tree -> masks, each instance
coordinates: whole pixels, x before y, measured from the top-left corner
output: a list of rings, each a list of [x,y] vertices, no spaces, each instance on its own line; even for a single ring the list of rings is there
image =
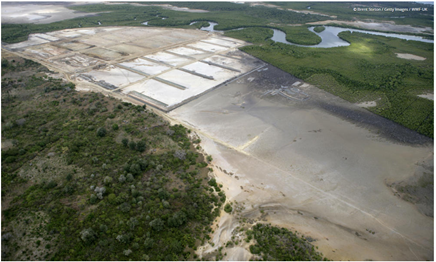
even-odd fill
[[[224,211],[228,213],[231,213],[232,211],[232,206],[228,203],[227,203],[224,208]]]
[[[129,169],[130,172],[134,175],[139,175],[141,172],[141,168],[139,164],[132,164]]]
[[[116,195],[112,193],[110,194],[109,194],[108,198],[108,202],[112,204],[116,204]]]
[[[90,198],[90,202],[91,204],[95,204],[97,201],[97,196],[94,194],[92,194]]]
[[[119,126],[117,124],[113,124],[112,127],[113,130],[115,131],[119,129]]]
[[[136,146],[137,151],[142,152],[144,152],[146,149],[146,143],[143,141],[139,141]]]
[[[119,179],[118,179],[120,183],[124,183],[126,181],[126,177],[124,175],[120,175]]]
[[[107,132],[105,128],[103,127],[101,127],[97,129],[97,134],[99,137],[103,137],[105,136]]]
[[[152,229],[156,231],[160,231],[164,229],[164,221],[162,219],[159,218],[155,219],[148,224],[152,227]]]
[[[127,223],[131,230],[134,230],[135,226],[138,225],[139,222],[138,221],[136,218],[132,217],[128,222],[129,223]]]
[[[122,140],[122,144],[126,147],[128,146],[129,140],[127,138],[123,138]]]
[[[128,249],[126,250],[124,250],[123,253],[125,256],[129,256],[132,252],[132,250]]]
[[[96,192],[98,200],[99,199],[103,199],[103,195],[106,191],[105,187],[96,187],[94,191]]]
[[[124,203],[120,205],[119,209],[123,212],[125,213],[129,212],[131,207],[130,206],[127,202],[124,202]]]
[[[96,240],[96,234],[93,230],[92,228],[88,228],[81,231],[81,237],[82,241],[83,241],[87,244],[89,244]]]
[[[134,141],[130,141],[129,143],[129,147],[131,150],[135,150],[136,148],[136,143]]]
[[[126,179],[128,182],[132,182],[134,179],[133,175],[130,173],[128,173]]]
[[[187,221],[187,217],[185,213],[182,211],[177,211],[172,217],[168,219],[168,225],[172,227],[178,227],[182,225]]]
[[[153,239],[148,237],[144,242],[144,246],[146,250],[149,249],[151,249],[153,247],[154,241]]]
[[[107,185],[111,183],[112,182],[112,178],[108,176],[107,175],[104,179],[104,184]]]
[[[177,159],[184,160],[186,158],[186,154],[185,150],[178,150],[174,153],[174,157],[179,158]]]

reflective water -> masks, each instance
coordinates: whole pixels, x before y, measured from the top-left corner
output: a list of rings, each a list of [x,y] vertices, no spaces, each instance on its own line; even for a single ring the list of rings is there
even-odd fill
[[[401,39],[419,41],[429,43],[434,43],[434,40],[425,39],[421,37],[417,36],[397,34],[391,33],[385,33],[362,30],[345,28],[329,26],[325,26],[325,30],[320,33],[315,32],[313,26],[308,29],[321,37],[322,41],[319,45],[300,45],[292,43],[286,41],[286,34],[279,30],[273,29],[274,34],[271,40],[287,44],[305,47],[329,48],[333,47],[346,46],[350,45],[349,43],[339,38],[338,35],[340,32],[347,31],[356,32],[389,37],[393,37]]]
[[[209,26],[207,27],[203,27],[199,29],[202,30],[212,32],[224,32],[222,31],[214,30],[214,27],[219,24],[214,22],[209,22]]]
[[[351,44],[339,38],[338,35],[341,32],[346,31],[363,33],[388,37],[392,37],[407,40],[411,40],[424,42],[429,43],[434,43],[434,40],[425,39],[419,36],[407,35],[391,33],[386,33],[363,30],[338,27],[330,26],[325,26],[325,30],[320,33],[315,32],[313,27],[309,27],[308,29],[316,34],[321,37],[322,40],[320,44],[314,45],[300,45],[296,44],[286,41],[286,34],[282,31],[273,28],[274,33],[271,40],[282,43],[304,47],[329,48],[334,47],[347,46]],[[219,24],[214,22],[209,22],[209,26],[200,28],[202,30],[212,32],[223,32],[225,31],[214,30],[214,27]],[[236,28],[228,31],[240,30],[245,28]],[[197,22],[191,22],[190,26],[191,25]]]

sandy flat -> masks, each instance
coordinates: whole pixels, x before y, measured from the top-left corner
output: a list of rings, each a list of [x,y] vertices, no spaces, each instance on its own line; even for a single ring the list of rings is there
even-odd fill
[[[287,78],[279,74],[265,78],[270,70],[250,74],[228,85],[215,90],[170,112],[170,116],[187,125],[200,135],[203,149],[214,158],[213,164],[234,175],[228,175],[214,167],[218,182],[223,183],[229,201],[243,202],[246,209],[242,215],[248,219],[260,217],[260,207],[268,213],[266,220],[275,224],[296,230],[317,240],[313,243],[329,258],[335,260],[424,260],[433,258],[433,218],[421,214],[415,206],[395,196],[384,182],[406,179],[414,173],[417,163],[434,153],[431,139],[421,138],[424,143],[410,145],[389,140],[377,135],[378,129],[370,126],[362,128],[323,109],[322,102],[327,100],[328,104],[365,115],[367,111],[313,87],[300,85],[311,98],[303,102],[288,100],[278,96],[262,96],[262,88],[280,87]],[[223,229],[216,232],[212,239],[218,243],[225,243],[230,233],[222,233],[232,229],[234,224],[223,223]],[[242,252],[228,252],[226,259],[234,260],[244,256]],[[408,133],[404,127],[396,125],[395,131]],[[209,253],[214,247],[206,246]],[[414,132],[411,136],[422,137]],[[253,76],[257,81],[248,81]],[[389,121],[378,117],[379,121]]]
[[[419,56],[411,54],[403,53],[396,53],[397,57],[410,60],[415,60],[422,61],[427,59],[424,57]]]
[[[50,23],[78,17],[92,16],[98,13],[89,13],[79,12],[67,8],[63,5],[57,5],[33,3],[29,3],[7,2],[9,3],[2,2],[1,15],[1,23],[7,23],[18,24],[25,23],[46,24]],[[68,6],[68,3],[64,4]]]
[[[354,105],[364,108],[374,107],[378,105],[377,104],[376,101],[365,101],[367,102],[357,103]]]
[[[431,100],[435,101],[434,100],[434,94],[424,94],[420,95],[417,96],[424,98]]]

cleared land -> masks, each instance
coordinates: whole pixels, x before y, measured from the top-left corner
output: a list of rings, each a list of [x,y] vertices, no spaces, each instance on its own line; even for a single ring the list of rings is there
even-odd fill
[[[417,56],[412,54],[400,53],[396,53],[397,57],[405,59],[414,60],[422,61],[427,59],[425,57]]]
[[[314,244],[330,259],[372,260],[424,260],[433,258],[433,218],[429,216],[428,202],[416,202],[419,208],[395,194],[394,189],[408,182],[411,175],[422,171],[422,162],[433,156],[433,141],[428,138],[325,92],[271,66],[265,66],[258,60],[233,48],[244,45],[244,42],[198,31],[180,30],[124,28],[115,27],[74,30],[65,30],[37,36],[32,35],[27,43],[12,44],[5,47],[23,56],[31,58],[65,74],[68,79],[75,80],[79,88],[97,91],[141,104],[145,102],[165,110],[181,105],[166,115],[175,122],[187,125],[200,136],[205,152],[213,156],[214,173],[230,201],[238,201],[233,208],[242,210],[239,218],[234,214],[221,216],[216,226],[211,240],[215,245],[207,244],[198,250],[199,256],[208,258],[236,234],[234,230],[239,226],[264,221],[294,229],[315,240]],[[70,43],[74,48],[67,48],[68,52],[46,58],[26,51],[27,49],[38,50],[54,46],[63,47],[62,43]],[[228,255],[223,259],[250,259],[245,242],[223,250]],[[131,45],[143,48],[126,54],[112,46]],[[101,50],[109,50],[121,56],[106,56]]]
[[[207,153],[213,155],[217,181],[223,182],[228,198],[239,203],[244,209],[241,216],[248,221],[264,220],[284,226],[290,226],[305,235],[313,238],[325,256],[334,260],[424,260],[433,258],[433,218],[425,215],[421,209],[397,196],[387,184],[408,179],[415,172],[421,169],[422,162],[433,155],[432,140],[310,85],[294,83],[301,81],[269,65],[169,112],[171,117],[193,128],[203,140],[202,145]],[[213,239],[215,246],[206,246],[203,253],[214,252],[218,244],[228,241],[234,228],[245,223],[225,215],[220,221]],[[239,246],[228,250],[229,259],[247,259],[247,255]],[[286,89],[306,94],[308,98],[303,100],[285,97]]]
[[[80,17],[96,15],[98,13],[91,13],[77,12],[73,10],[69,9],[62,5],[56,4],[45,4],[45,5],[30,3],[8,2],[2,2],[1,23],[7,23],[20,24],[24,23],[47,24],[54,22]]]
[[[75,81],[81,89],[83,85],[93,86],[98,90],[102,88],[131,98],[141,103],[145,103],[166,111],[171,109],[223,83],[263,65],[261,61],[246,55],[236,49],[248,43],[245,42],[200,31],[177,29],[173,30],[152,28],[118,27],[106,27],[102,28],[72,29],[30,35],[28,41],[3,46],[7,49],[28,58],[39,62],[57,71],[65,74],[67,79]]]

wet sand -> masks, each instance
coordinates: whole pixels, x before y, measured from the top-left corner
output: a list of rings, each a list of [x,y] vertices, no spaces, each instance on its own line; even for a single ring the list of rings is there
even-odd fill
[[[214,157],[215,173],[218,182],[223,183],[229,200],[244,203],[245,209],[242,213],[245,218],[259,219],[259,206],[269,214],[264,218],[274,224],[294,229],[317,240],[313,244],[331,260],[424,260],[433,258],[433,218],[423,215],[414,205],[395,196],[390,188],[386,186],[386,181],[398,181],[410,178],[418,167],[418,163],[433,153],[433,141],[382,118],[371,114],[365,110],[309,85],[299,86],[310,98],[304,101],[287,99],[282,96],[262,95],[269,89],[276,89],[294,83],[299,80],[270,66],[268,71],[255,72],[207,94],[169,113],[171,117],[189,126],[201,136],[203,149]],[[219,223],[226,226],[215,232],[213,239],[216,243],[214,247],[206,247],[208,252],[218,248],[218,243],[224,243],[229,240],[232,230],[239,223],[225,215]],[[243,248],[230,251],[225,259],[236,259],[245,257]]]

